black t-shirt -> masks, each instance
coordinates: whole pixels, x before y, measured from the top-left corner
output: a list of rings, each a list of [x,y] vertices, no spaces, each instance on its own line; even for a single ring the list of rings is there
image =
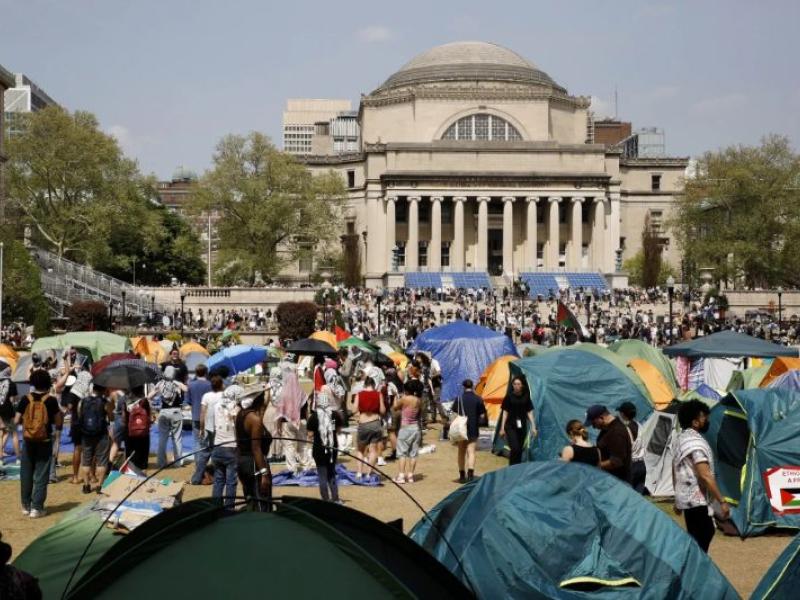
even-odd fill
[[[632,450],[631,439],[627,427],[618,419],[614,419],[609,426],[600,433],[597,440],[597,446],[601,452],[602,459],[612,461],[611,468],[607,472],[628,483],[630,479],[631,456]]]
[[[597,466],[600,461],[600,452],[597,447],[586,447],[575,444],[571,444],[573,451],[573,457],[572,462],[582,463],[593,466]]]
[[[475,439],[479,437],[479,429],[481,416],[486,414],[486,409],[482,398],[473,391],[470,390],[463,393],[462,397],[456,400],[453,405],[454,410],[459,414],[467,417],[467,434],[469,439]]]
[[[56,418],[60,413],[60,408],[57,401],[53,396],[49,396],[45,401],[45,406],[48,413],[48,421],[47,426],[48,436],[52,435],[53,428]],[[25,410],[30,402],[28,396],[24,396],[19,402],[17,406],[16,412],[24,417]],[[49,394],[46,392],[32,392],[31,395],[36,401]]]
[[[10,378],[0,380],[0,417],[7,419],[12,419],[15,411],[15,403],[14,399],[18,393],[16,385]],[[9,403],[5,404],[8,399]]]
[[[529,396],[524,393],[518,396],[510,392],[503,400],[501,407],[508,415],[506,423],[506,427],[517,428],[517,422],[521,423],[521,428],[526,428],[528,425],[528,413],[533,411],[533,405]]]

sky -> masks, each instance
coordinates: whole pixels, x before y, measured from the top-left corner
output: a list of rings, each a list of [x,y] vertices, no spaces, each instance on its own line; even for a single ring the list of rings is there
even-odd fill
[[[796,150],[800,145],[800,35],[800,1],[713,0],[678,2],[592,0],[495,2],[478,1],[296,1],[292,2],[181,0],[0,0],[0,62],[8,71],[25,73],[65,108],[87,110],[96,114],[104,130],[116,136],[125,152],[137,160],[143,172],[167,179],[179,165],[201,173],[210,166],[216,142],[227,133],[265,132],[279,145],[282,113],[287,98],[348,98],[357,106],[361,94],[370,92],[415,55],[447,41],[477,40],[498,43],[528,58],[574,95],[591,96],[596,114],[613,116],[617,90],[617,115],[637,127],[654,126],[665,129],[668,154],[689,157],[733,144],[756,144],[768,132],[786,135]]]

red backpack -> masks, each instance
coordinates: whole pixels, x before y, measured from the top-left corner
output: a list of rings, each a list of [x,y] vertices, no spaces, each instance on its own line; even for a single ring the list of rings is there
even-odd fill
[[[128,436],[135,438],[141,437],[149,435],[150,423],[149,413],[143,404],[144,400],[140,400],[133,405],[128,412]]]

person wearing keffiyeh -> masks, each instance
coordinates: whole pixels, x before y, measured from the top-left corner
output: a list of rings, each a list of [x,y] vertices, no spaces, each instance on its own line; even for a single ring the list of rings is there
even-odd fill
[[[316,395],[316,406],[309,416],[307,423],[309,439],[313,438],[312,455],[317,468],[319,483],[320,494],[323,500],[339,503],[338,489],[336,479],[336,468],[338,449],[337,434],[342,425],[342,419],[340,413],[334,410],[331,401],[331,390],[327,385],[323,385]]]

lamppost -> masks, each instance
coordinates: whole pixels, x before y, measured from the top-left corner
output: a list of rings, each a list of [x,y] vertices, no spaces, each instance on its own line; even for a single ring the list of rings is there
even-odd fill
[[[587,329],[589,328],[591,319],[591,305],[592,295],[585,291],[584,296],[584,302],[586,314],[587,322]]]
[[[124,326],[126,315],[126,292],[124,289],[121,292],[122,302],[121,313],[121,317],[122,323]]]
[[[781,328],[782,322],[782,299],[783,289],[780,285],[777,289],[778,301],[778,319],[779,333]]]
[[[322,293],[323,303],[323,330],[327,330],[327,319],[328,299],[329,289],[324,289]]]
[[[181,326],[180,331],[181,337],[183,340],[184,328],[184,320],[185,322],[184,307],[185,300],[187,293],[187,287],[185,283],[180,286],[181,316]]]
[[[674,277],[671,275],[667,278],[666,282],[668,294],[669,310],[669,321],[668,325],[669,337],[669,345],[673,345],[673,301],[675,281]]]
[[[113,307],[114,303],[113,300],[109,300],[109,327],[111,331],[114,331],[113,320]]]
[[[151,317],[154,318],[155,318],[155,313],[154,309],[155,301],[155,296],[153,295],[151,295]]]

